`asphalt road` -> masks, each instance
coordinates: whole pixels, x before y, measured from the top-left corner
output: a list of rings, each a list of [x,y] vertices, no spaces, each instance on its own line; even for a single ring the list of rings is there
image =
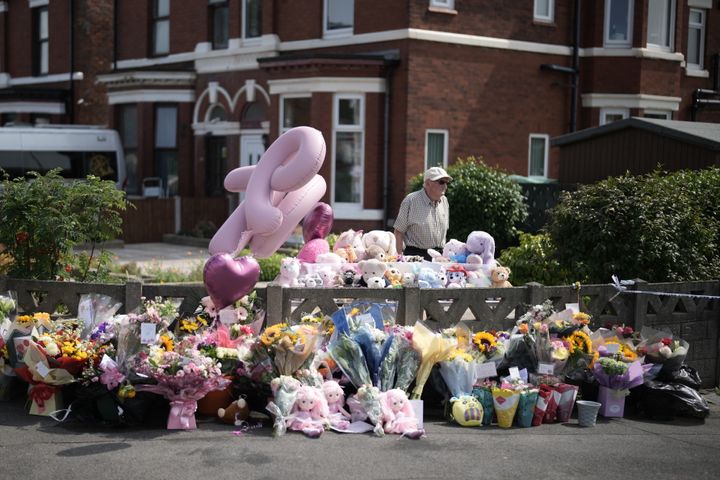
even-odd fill
[[[108,429],[69,423],[59,424],[49,418],[26,415],[23,403],[0,403],[0,479],[92,479],[115,480],[155,479],[192,480],[249,479],[403,479],[512,478],[527,479],[624,478],[671,478],[717,479],[720,466],[720,408],[713,404],[711,416],[707,420],[680,419],[670,422],[655,422],[639,419],[603,419],[593,428],[579,427],[574,417],[568,424],[551,424],[527,429],[465,428],[452,425],[438,418],[425,419],[426,438],[412,440],[395,436],[348,435],[326,432],[317,440],[293,432],[283,437],[273,439],[268,423],[236,435],[233,427],[217,423],[212,419],[199,419],[197,431],[171,431],[160,429]]]

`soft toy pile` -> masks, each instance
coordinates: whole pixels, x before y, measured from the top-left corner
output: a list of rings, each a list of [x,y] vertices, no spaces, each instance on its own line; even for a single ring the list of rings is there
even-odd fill
[[[140,312],[116,316],[119,305],[108,296],[83,295],[77,320],[52,320],[48,314],[17,315],[12,294],[0,295],[0,395],[27,395],[30,414],[50,416],[59,421],[77,421],[107,425],[151,425],[159,418],[168,429],[197,429],[196,414],[215,415],[219,421],[236,427],[263,416],[271,422],[275,436],[294,431],[315,438],[330,430],[343,433],[370,432],[376,436],[397,435],[415,439],[424,437],[422,400],[426,384],[441,385],[447,419],[466,427],[526,427],[569,421],[579,390],[584,400],[599,400],[604,417],[623,417],[626,404],[651,417],[686,415],[704,418],[710,410],[696,390],[701,382],[695,371],[683,363],[690,345],[669,332],[645,328],[639,333],[624,325],[590,330],[590,317],[573,307],[557,313],[550,302],[535,306],[519,318],[511,331],[470,331],[463,325],[435,332],[419,321],[415,326],[395,325],[393,305],[359,301],[341,308],[330,317],[309,313],[296,325],[279,324],[263,327],[264,313],[254,294],[218,311],[207,297],[192,315],[179,316],[173,303],[159,298],[146,301]],[[365,281],[384,278],[375,271]]]
[[[465,243],[453,238],[447,242],[442,253],[429,249],[433,262],[424,261],[421,257],[406,257],[397,253],[393,232],[377,230],[368,232],[348,230],[338,235],[331,252],[327,240],[319,238],[308,238],[295,259],[283,259],[279,276],[272,283],[285,287],[333,288],[339,287],[396,288],[408,287],[435,288],[510,287],[509,279],[510,269],[499,266],[495,258],[495,243],[493,237],[486,232],[478,231],[471,232]]]

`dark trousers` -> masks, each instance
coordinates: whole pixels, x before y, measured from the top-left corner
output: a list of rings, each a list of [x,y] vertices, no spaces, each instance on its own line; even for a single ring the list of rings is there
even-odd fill
[[[432,261],[432,257],[429,254],[427,249],[422,249],[417,247],[411,246],[406,246],[403,252],[403,255],[408,256],[420,256],[424,257],[428,261]],[[442,247],[433,248],[438,251],[442,251]]]

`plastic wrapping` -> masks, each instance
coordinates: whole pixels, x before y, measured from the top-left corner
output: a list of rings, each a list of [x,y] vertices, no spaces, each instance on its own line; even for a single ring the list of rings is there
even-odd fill
[[[81,337],[87,338],[96,327],[105,322],[109,322],[122,305],[122,303],[116,301],[110,296],[94,293],[80,295],[78,307],[78,313],[77,317],[79,322],[82,326]]]
[[[671,420],[677,416],[685,416],[703,419],[710,414],[709,406],[703,397],[691,387],[677,383],[666,383],[647,379],[642,385],[636,387],[631,390],[630,402],[634,405],[637,411],[650,418],[661,420]]]

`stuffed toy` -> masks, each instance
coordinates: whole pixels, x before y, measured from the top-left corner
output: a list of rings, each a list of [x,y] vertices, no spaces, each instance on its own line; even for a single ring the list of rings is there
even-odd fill
[[[240,399],[233,401],[230,405],[225,408],[219,408],[217,412],[218,418],[224,423],[237,426],[249,418],[250,412],[249,406],[244,398],[240,398]]]
[[[418,421],[413,408],[404,390],[400,389],[392,389],[381,394],[380,398],[380,402],[382,409],[382,422],[385,433],[391,433],[400,434],[415,439],[419,438],[424,435],[424,431],[418,427]]]
[[[483,288],[487,288],[491,286],[491,282],[489,277],[481,270],[467,270],[466,285]]]
[[[451,405],[452,405],[451,416],[453,420],[462,426],[481,426],[483,418],[483,410],[482,406],[477,398],[471,395],[462,395],[458,398],[454,397],[450,399]]]
[[[443,262],[466,263],[468,252],[466,248],[466,244],[455,239],[450,239],[444,246],[442,254],[433,249],[428,249],[428,254],[432,257],[432,261],[437,262]]]
[[[372,288],[385,288],[387,285],[384,279],[384,275],[387,268],[386,264],[376,259],[370,259],[368,260],[363,260],[358,263],[358,266],[361,272],[361,277],[360,285]]]
[[[318,288],[323,286],[323,281],[321,277],[316,273],[308,274],[302,276],[298,278],[298,282],[299,286],[307,288]]]
[[[353,265],[345,264],[347,265],[341,266],[340,275],[342,282],[343,286],[350,287],[357,286],[361,280],[361,276]]]
[[[399,269],[392,267],[387,269],[385,273],[385,277],[389,284],[388,286],[394,288],[398,288],[402,287],[402,280],[403,276]]]
[[[329,420],[331,426],[342,430],[346,430],[350,423],[351,414],[344,409],[345,399],[344,391],[337,381],[331,380],[327,380],[322,385],[322,390],[328,406],[329,414]]]
[[[467,238],[466,247],[469,253],[467,257],[467,263],[482,264],[490,267],[495,266],[495,262],[494,258],[495,252],[495,242],[492,236],[486,232],[482,231],[472,231]]]
[[[344,258],[332,252],[328,252],[326,253],[321,253],[316,256],[315,263],[322,264],[326,264],[339,265],[343,264],[347,262]]]
[[[323,288],[331,288],[337,286],[338,280],[338,276],[337,271],[330,267],[321,267],[317,272],[317,274],[321,280]]]
[[[365,258],[365,251],[362,240],[363,230],[355,231],[351,229],[340,234],[333,247],[333,252],[345,259],[346,262],[350,263],[354,263]]]
[[[300,262],[294,258],[286,257],[281,260],[280,273],[274,283],[283,287],[299,287],[298,279],[300,272]]]
[[[417,286],[416,275],[411,272],[407,272],[402,274],[402,285],[405,287],[415,287]]]
[[[463,266],[455,264],[448,268],[447,271],[448,278],[447,283],[447,288],[463,288],[466,286],[466,282],[467,272]]]
[[[425,258],[423,256],[415,255],[410,255],[406,256],[405,255],[401,256],[401,262],[413,263],[424,262]]]
[[[308,386],[301,386],[298,391],[289,416],[286,420],[288,429],[299,431],[312,438],[320,437],[326,426],[329,426],[329,411],[327,402],[320,388]]]
[[[329,253],[330,251],[328,242],[322,238],[318,238],[308,241],[297,254],[297,259],[305,263],[316,263],[317,255]]]
[[[441,288],[446,286],[448,282],[446,271],[443,266],[437,273],[438,280],[441,286]]]
[[[376,259],[385,262],[386,260],[386,253],[380,246],[376,245],[372,245],[365,250],[365,259]]]
[[[491,286],[494,288],[507,288],[512,287],[512,284],[508,281],[511,271],[508,267],[497,266],[491,269]]]
[[[437,272],[433,269],[428,267],[425,267],[420,269],[419,273],[417,275],[417,283],[420,288],[441,288],[445,285],[441,283],[441,282]]]
[[[388,260],[392,257],[396,257],[397,253],[395,242],[395,237],[392,231],[374,230],[363,235],[362,240],[365,251],[372,246],[375,245],[379,246],[385,252],[386,260]]]

